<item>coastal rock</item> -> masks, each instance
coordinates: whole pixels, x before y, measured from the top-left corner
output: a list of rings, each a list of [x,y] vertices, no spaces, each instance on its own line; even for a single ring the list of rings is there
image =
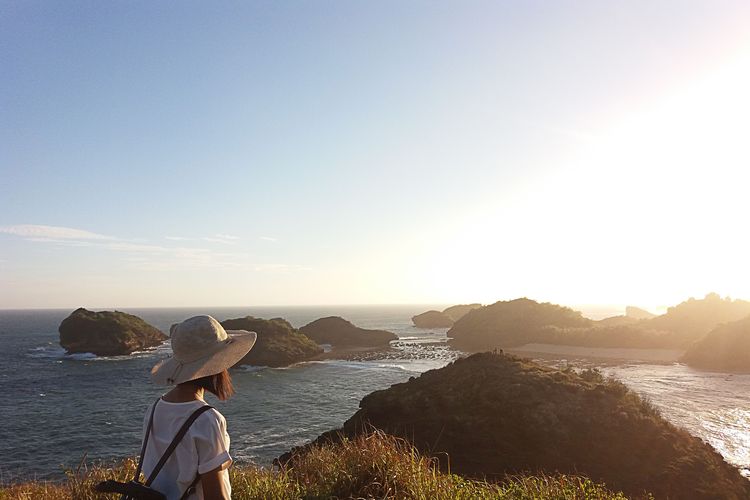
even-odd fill
[[[454,323],[471,311],[482,307],[482,305],[478,303],[473,303],[471,304],[463,304],[451,306],[443,310],[443,314],[447,315]]]
[[[502,301],[473,310],[458,320],[448,332],[449,342],[454,348],[469,352],[476,352],[502,347],[512,347],[540,341],[540,335],[546,327],[571,328],[592,326],[594,322],[582,316],[580,312],[554,304],[537,302],[526,298],[521,298],[509,301]]]
[[[396,335],[389,331],[363,329],[340,317],[333,316],[318,319],[300,328],[300,332],[319,344],[330,344],[335,347],[381,347],[388,346],[390,341],[399,339]]]
[[[447,315],[440,311],[434,310],[430,310],[412,317],[412,320],[415,326],[419,328],[450,328],[455,322]]]
[[[481,353],[456,361],[441,369],[429,371],[417,378],[368,395],[360,403],[360,408],[340,429],[323,434],[314,443],[293,450],[279,459],[282,463],[309,450],[312,446],[370,432],[373,428],[409,440],[424,454],[435,457],[442,468],[464,476],[502,480],[505,476],[530,472],[580,474],[636,497],[650,491],[656,498],[737,499],[750,497],[750,484],[708,444],[667,422],[654,407],[620,383],[603,377],[596,370],[577,374],[571,370],[560,371],[507,355]]]
[[[699,369],[715,371],[739,373],[750,373],[750,316],[738,321],[718,326],[703,338],[692,345],[680,360],[690,366]]]
[[[643,319],[650,319],[656,317],[657,315],[643,309],[633,306],[627,306],[625,316],[631,318],[638,320]]]
[[[169,337],[137,316],[117,311],[105,311],[95,312],[80,307],[62,321],[59,327],[59,337],[60,345],[69,353],[92,353],[98,356],[105,356],[126,355],[136,351],[158,346]]]
[[[307,360],[320,354],[324,351],[314,342],[303,334],[298,332],[289,322],[281,318],[275,318],[269,320],[249,316],[242,318],[230,319],[220,322],[226,330],[242,330],[253,331],[257,333],[257,340],[255,345],[249,353],[237,364],[241,365],[246,364],[258,366],[282,367]]]

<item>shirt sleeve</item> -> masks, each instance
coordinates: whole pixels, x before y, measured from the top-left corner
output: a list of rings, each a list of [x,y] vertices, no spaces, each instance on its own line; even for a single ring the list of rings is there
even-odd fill
[[[200,417],[195,423],[196,427],[194,436],[193,436],[198,454],[198,473],[203,474],[219,467],[226,469],[231,465],[232,459],[229,453],[230,440],[226,428],[226,420],[217,410],[209,410]]]

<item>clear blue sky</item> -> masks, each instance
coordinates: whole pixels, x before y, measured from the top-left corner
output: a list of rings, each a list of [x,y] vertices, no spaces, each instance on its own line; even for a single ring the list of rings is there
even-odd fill
[[[492,301],[522,295],[565,303],[661,303],[711,291],[750,295],[746,255],[731,252],[717,269],[711,246],[690,243],[718,237],[737,250],[748,243],[741,228],[744,193],[731,191],[747,179],[746,117],[748,93],[735,85],[748,81],[750,6],[747,2],[347,2],[1,2],[0,18],[0,307],[92,307]],[[653,145],[648,130],[677,130]],[[718,160],[707,153],[718,148],[727,154]],[[685,266],[693,263],[692,279],[685,278]]]

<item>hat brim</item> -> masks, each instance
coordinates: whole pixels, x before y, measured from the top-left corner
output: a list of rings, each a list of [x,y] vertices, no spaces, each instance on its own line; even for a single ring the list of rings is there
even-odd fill
[[[161,385],[175,385],[218,373],[235,365],[250,351],[257,339],[257,333],[241,330],[227,330],[228,338],[222,342],[222,346],[210,355],[195,361],[184,363],[173,357],[168,358],[157,363],[151,370],[151,380],[155,383]]]

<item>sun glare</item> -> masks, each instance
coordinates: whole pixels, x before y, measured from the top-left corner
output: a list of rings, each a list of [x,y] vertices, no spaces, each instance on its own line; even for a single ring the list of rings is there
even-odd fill
[[[750,51],[699,80],[686,83],[658,101],[592,132],[593,140],[582,142],[576,155],[550,168],[528,188],[501,199],[490,209],[471,208],[472,217],[438,246],[424,266],[424,277],[435,291],[451,298],[468,297],[489,301],[505,298],[501,290],[566,303],[629,303],[635,301],[655,307],[712,291],[744,297],[750,296],[750,275],[747,267],[750,238],[744,226],[749,207],[746,192],[750,180],[748,138],[750,134]]]

